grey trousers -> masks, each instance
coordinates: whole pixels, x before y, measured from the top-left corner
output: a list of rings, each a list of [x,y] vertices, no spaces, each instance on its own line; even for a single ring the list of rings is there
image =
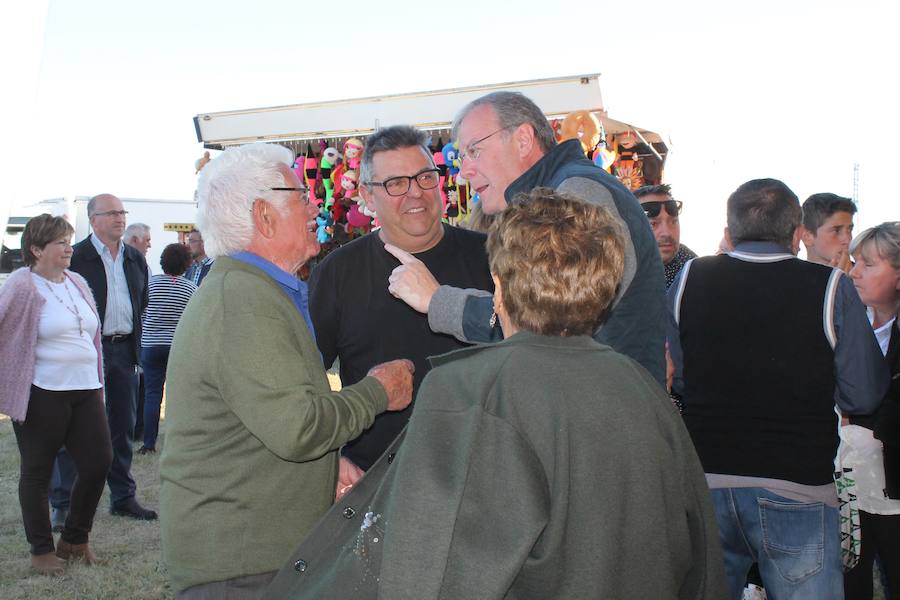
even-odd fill
[[[277,570],[272,572],[235,578],[221,581],[217,581],[193,586],[180,592],[176,596],[177,600],[257,600],[261,598],[266,589],[277,573]]]

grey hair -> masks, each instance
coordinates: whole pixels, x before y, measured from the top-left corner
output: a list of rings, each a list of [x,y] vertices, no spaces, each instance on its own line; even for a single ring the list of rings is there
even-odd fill
[[[268,188],[286,186],[284,175],[278,170],[281,165],[290,168],[294,160],[294,154],[287,148],[276,144],[252,143],[227,149],[203,168],[199,175],[196,197],[197,203],[197,225],[202,234],[207,255],[213,258],[245,250],[251,242],[254,234],[252,208],[256,199],[263,199],[269,202],[280,212],[284,211],[290,192],[273,192]]]
[[[132,223],[125,230],[123,236],[125,240],[129,240],[133,238],[140,238],[150,233],[150,227],[143,223]]]
[[[374,157],[377,153],[411,147],[420,147],[434,167],[433,155],[426,145],[426,136],[424,132],[408,125],[396,125],[380,129],[366,139],[365,148],[360,167],[359,181],[368,187],[370,182],[374,181],[375,174],[373,165]]]
[[[794,232],[801,222],[802,215],[798,197],[787,185],[777,179],[755,179],[747,182],[738,187],[727,199],[727,224],[730,236],[734,245],[747,241],[771,241],[789,249],[792,245]]]
[[[519,92],[497,91],[473,100],[461,109],[452,122],[451,136],[454,140],[458,139],[459,128],[463,120],[474,109],[483,105],[491,106],[494,110],[500,128],[509,129],[522,124],[528,124],[532,127],[539,145],[545,154],[558,144],[553,129],[541,110],[532,100]]]

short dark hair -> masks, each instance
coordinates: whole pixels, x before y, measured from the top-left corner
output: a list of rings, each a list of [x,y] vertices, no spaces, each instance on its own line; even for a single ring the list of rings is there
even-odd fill
[[[188,247],[180,243],[173,243],[166,246],[163,250],[160,257],[160,264],[165,274],[177,276],[183,275],[192,262],[191,252]]]
[[[425,133],[413,127],[406,125],[397,125],[380,129],[366,139],[365,148],[360,167],[359,181],[365,186],[374,178],[373,165],[374,156],[381,152],[396,150],[411,147],[419,147],[434,165],[433,155],[426,145],[426,137]]]
[[[30,248],[34,247],[43,249],[46,245],[63,237],[71,236],[74,232],[74,228],[65,218],[44,213],[30,219],[25,226],[21,240],[21,247],[24,263],[29,266],[35,265],[37,258]]]
[[[833,214],[837,212],[847,212],[853,215],[857,212],[857,208],[852,199],[844,197],[831,193],[817,193],[808,197],[804,202],[802,206],[802,222],[805,228],[813,234],[817,231],[820,226]]]
[[[748,181],[740,186],[729,197],[727,203],[727,225],[733,245],[748,241],[769,241],[774,242],[786,248],[791,248],[794,233],[801,221],[801,211],[798,198],[788,186],[779,180],[766,178]]]
[[[667,184],[661,184],[657,185],[644,185],[633,191],[634,196],[639,199],[644,196],[653,195],[659,195],[671,197],[671,185]]]
[[[502,299],[510,319],[522,329],[550,336],[590,335],[594,329],[606,316],[615,298],[624,268],[624,239],[622,229],[617,220],[606,208],[580,200],[576,197],[539,187],[529,193],[517,195],[504,211],[495,217],[490,227],[486,244],[491,271],[502,284]]]

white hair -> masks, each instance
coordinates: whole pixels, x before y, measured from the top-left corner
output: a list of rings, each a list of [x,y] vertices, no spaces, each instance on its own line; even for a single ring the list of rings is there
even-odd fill
[[[282,164],[290,169],[295,155],[287,148],[279,145],[263,143],[253,143],[227,149],[203,168],[199,175],[196,199],[198,204],[197,227],[202,234],[207,255],[213,258],[245,250],[252,241],[254,230],[252,211],[254,201],[261,198],[267,200],[279,211],[283,210],[289,196],[289,192],[273,192],[268,188],[289,186],[279,168]]]
[[[134,238],[142,238],[150,233],[150,227],[143,223],[132,223],[125,230],[123,236],[124,240],[130,240]]]

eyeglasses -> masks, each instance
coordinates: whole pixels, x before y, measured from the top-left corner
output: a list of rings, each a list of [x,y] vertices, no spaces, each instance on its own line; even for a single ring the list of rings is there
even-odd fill
[[[461,164],[467,160],[477,160],[481,154],[481,149],[474,147],[500,132],[514,127],[518,127],[518,124],[504,127],[497,130],[469,144],[467,148],[461,150],[458,157]]]
[[[645,213],[648,218],[654,218],[659,215],[663,207],[670,216],[679,216],[682,209],[682,202],[674,200],[668,200],[664,201],[650,201],[640,204],[645,212]]]
[[[423,170],[412,176],[398,176],[389,178],[382,182],[369,181],[365,184],[370,186],[374,185],[383,187],[388,195],[396,197],[408,193],[414,179],[421,190],[429,190],[434,188],[440,183],[440,170],[436,168],[431,168]]]
[[[128,211],[122,210],[109,210],[111,211],[94,212],[92,216],[124,216],[128,214]]]
[[[306,205],[309,204],[309,194],[308,196],[309,188],[307,187],[271,187],[270,190],[273,191],[295,191],[300,192],[300,200],[302,205]]]

